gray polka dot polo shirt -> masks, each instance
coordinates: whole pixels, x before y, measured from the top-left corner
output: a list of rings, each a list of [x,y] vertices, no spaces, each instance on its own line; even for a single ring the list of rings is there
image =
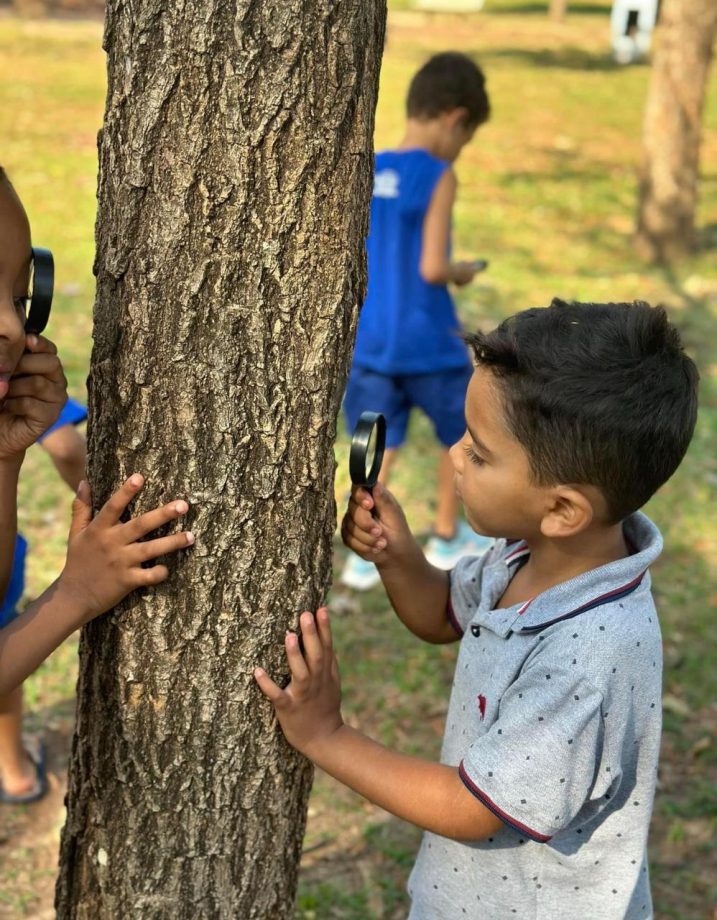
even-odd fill
[[[467,845],[426,832],[408,886],[412,901],[410,920],[442,920],[448,918],[546,920],[617,920],[653,917],[645,851],[655,785],[661,726],[661,638],[647,568],[661,552],[662,538],[649,518],[638,512],[625,521],[625,534],[635,553],[547,590],[529,602],[503,609],[494,609],[515,572],[530,552],[525,544],[500,542],[484,557],[463,559],[451,574],[450,618],[462,637],[447,719],[441,762],[456,766],[467,789],[504,821],[504,826],[489,839]]]

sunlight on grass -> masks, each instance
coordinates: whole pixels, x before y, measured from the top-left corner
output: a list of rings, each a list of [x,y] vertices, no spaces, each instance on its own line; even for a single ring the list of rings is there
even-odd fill
[[[715,741],[716,712],[708,706],[717,696],[717,677],[714,670],[717,530],[712,512],[717,484],[717,355],[714,342],[717,296],[715,215],[717,211],[717,79],[713,76],[705,120],[700,215],[705,248],[673,273],[640,264],[631,248],[642,113],[649,72],[647,66],[616,68],[608,58],[608,3],[574,3],[565,24],[551,24],[545,14],[546,3],[488,0],[483,13],[470,16],[418,14],[407,0],[396,0],[389,23],[377,118],[377,148],[400,141],[405,93],[414,70],[433,52],[453,47],[474,53],[487,73],[494,114],[458,163],[460,186],[455,233],[455,255],[490,259],[490,269],[458,297],[466,326],[489,326],[518,309],[548,303],[553,296],[595,300],[646,300],[668,304],[703,375],[702,408],[697,434],[683,467],[647,508],[665,534],[666,552],[653,573],[665,634],[666,691],[689,709],[689,718],[666,713],[664,782],[655,811],[653,873],[660,916],[700,917],[699,907],[716,897],[713,852],[697,819],[717,822],[714,788]],[[96,148],[104,101],[104,67],[99,22],[20,22],[3,17],[0,21],[0,108],[5,116],[2,161],[23,197],[32,221],[34,242],[55,250],[58,290],[49,333],[59,343],[73,396],[83,401],[91,344]],[[455,651],[421,647],[394,621],[380,589],[355,598],[338,587],[334,591],[336,641],[341,655],[347,718],[393,746],[428,757],[437,756]],[[318,777],[312,801],[297,914],[301,919],[405,917],[404,885],[418,838],[414,830],[391,820],[324,777]],[[29,453],[21,485],[21,527],[30,540],[29,589],[38,593],[62,567],[70,498],[39,448]],[[415,529],[427,532],[434,509],[436,450],[428,423],[416,417],[393,483]],[[70,641],[26,685],[31,724],[40,727],[54,718],[74,693],[76,649]],[[36,909],[10,877],[4,876],[2,898],[21,917]],[[337,443],[337,497],[340,509],[348,487],[346,434]]]

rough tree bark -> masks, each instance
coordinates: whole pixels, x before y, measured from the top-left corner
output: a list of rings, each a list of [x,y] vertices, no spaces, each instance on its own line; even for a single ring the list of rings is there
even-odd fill
[[[655,40],[652,69],[643,126],[643,163],[640,182],[636,240],[639,252],[649,260],[667,262],[680,258],[694,248],[696,243],[695,218],[698,196],[699,158],[703,109],[708,76],[717,26],[717,0],[663,0]]]
[[[254,683],[251,670],[260,662],[276,673],[285,672],[282,638],[301,610],[317,608],[329,580],[335,517],[333,490],[335,425],[365,282],[364,248],[372,167],[372,137],[386,0],[237,0],[141,1],[109,0],[105,36],[109,83],[100,159],[94,343],[90,379],[91,482],[96,506],[131,471],[143,471],[149,480],[137,512],[172,497],[188,497],[197,543],[163,587],[129,601],[82,632],[77,718],[56,902],[59,920],[151,920],[170,917],[280,920],[291,917],[311,773],[309,764],[287,747]]]

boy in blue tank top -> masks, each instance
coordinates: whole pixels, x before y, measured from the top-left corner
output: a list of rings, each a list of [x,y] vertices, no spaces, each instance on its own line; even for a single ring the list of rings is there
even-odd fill
[[[387,420],[387,449],[379,478],[385,483],[397,451],[405,439],[410,409],[418,406],[432,422],[442,449],[438,473],[438,491],[434,533],[425,550],[431,563],[449,570],[462,555],[481,553],[491,544],[457,521],[457,504],[448,449],[460,436],[464,426],[463,405],[472,367],[447,285],[466,286],[478,270],[474,262],[451,262],[450,253],[451,220],[457,185],[453,164],[480,125],[489,119],[490,109],[483,73],[467,56],[450,51],[433,57],[415,74],[408,92],[406,134],[397,149],[377,154],[368,241],[368,289],[359,320],[353,363],[343,404],[350,431],[364,409],[382,412]],[[350,553],[341,581],[352,588],[365,589],[381,581],[374,564]]]

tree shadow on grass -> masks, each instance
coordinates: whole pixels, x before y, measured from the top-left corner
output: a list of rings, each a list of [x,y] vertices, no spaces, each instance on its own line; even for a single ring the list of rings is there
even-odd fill
[[[549,4],[547,0],[532,2],[528,0],[528,2],[514,3],[499,6],[489,3],[485,11],[495,16],[532,15],[547,16]],[[575,16],[596,15],[603,15],[609,18],[611,11],[611,4],[600,2],[568,6],[567,19]]]
[[[31,734],[36,733],[42,737],[46,746],[49,792],[42,800],[31,805],[14,807],[0,806],[0,888],[4,897],[0,905],[0,918],[48,918],[54,916],[53,907],[58,854],[59,832],[63,821],[68,765],[74,727],[75,699],[71,698],[32,712],[25,719],[25,730]]]
[[[705,369],[714,362],[714,324],[716,309],[710,303],[717,305],[717,281],[705,282],[704,291],[697,292],[682,281],[673,267],[665,266],[662,270],[664,279],[677,302],[683,304],[686,309],[679,322],[681,333],[684,341],[692,353],[699,368]],[[717,225],[709,225],[699,230],[700,249],[706,250],[717,247]]]
[[[297,920],[335,920],[364,920],[368,917],[384,920],[404,920],[408,912],[409,900],[406,891],[406,883],[420,843],[421,831],[391,816],[368,818],[363,810],[357,810],[356,822],[366,822],[362,828],[355,825],[346,833],[305,848],[300,872]]]
[[[517,48],[487,48],[474,53],[483,65],[487,60],[517,62],[536,69],[559,69],[571,71],[613,72],[626,69],[624,65],[617,64],[610,55],[607,36],[604,52],[595,53],[579,47],[571,46],[554,49],[550,48],[535,49]],[[632,68],[643,64],[633,64]]]

